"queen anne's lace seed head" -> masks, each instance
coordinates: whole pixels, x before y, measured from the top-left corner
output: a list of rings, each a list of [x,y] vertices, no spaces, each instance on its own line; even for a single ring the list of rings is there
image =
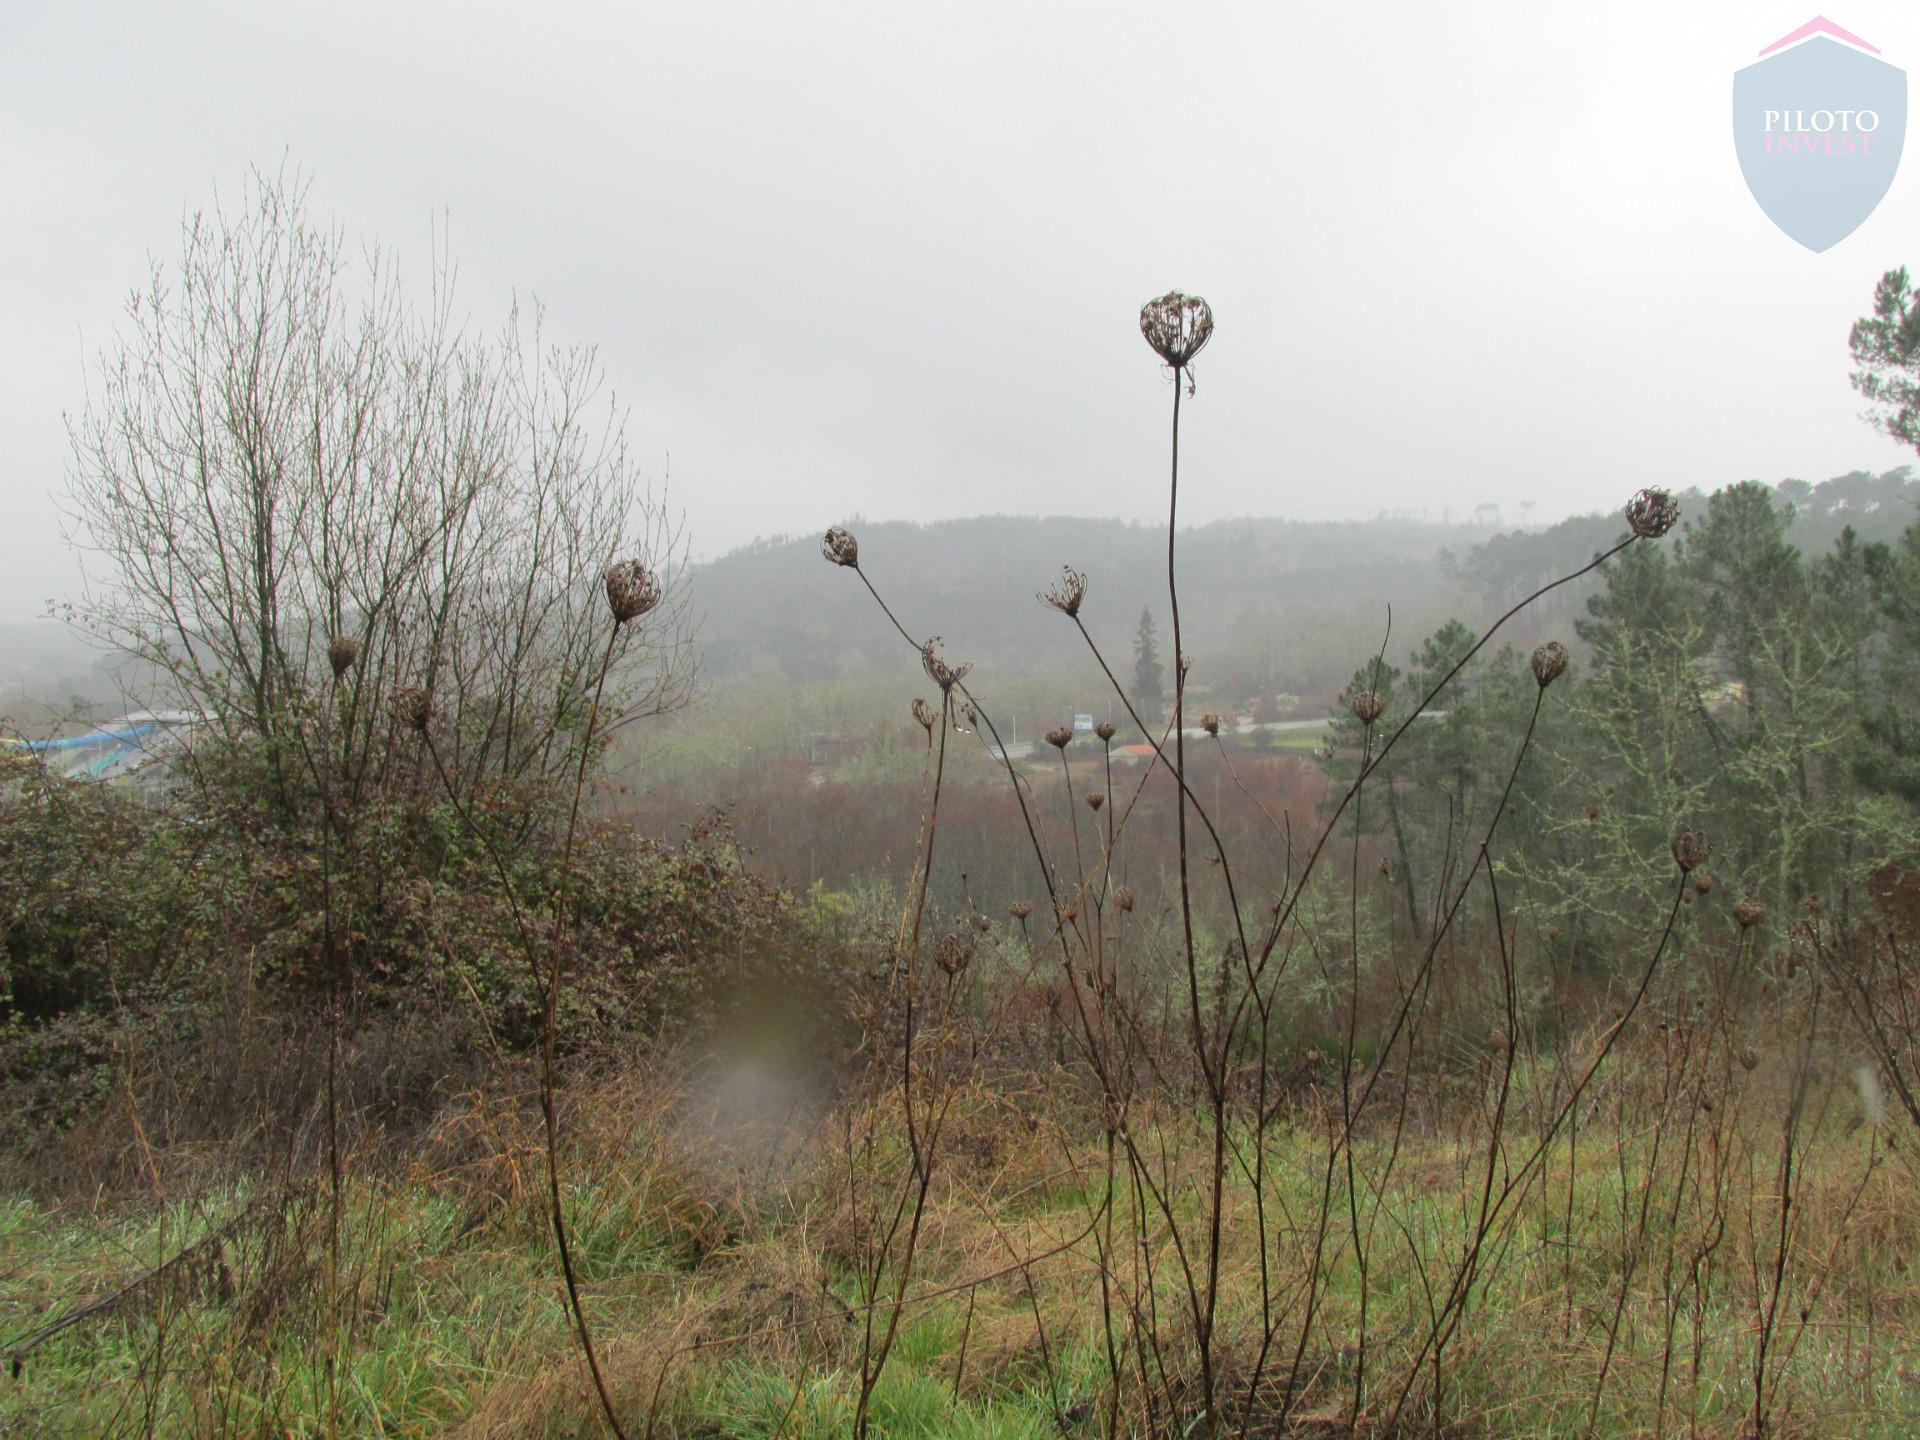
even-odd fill
[[[360,651],[359,641],[348,634],[336,634],[331,640],[328,653],[333,674],[336,680],[342,678],[358,659]]]
[[[843,527],[832,527],[825,534],[822,544],[822,554],[833,564],[849,568],[858,568],[858,544],[853,534]]]
[[[951,978],[956,977],[968,967],[972,957],[971,950],[958,933],[949,933],[940,937],[935,946],[935,961],[941,971]]]
[[[659,604],[663,593],[659,580],[644,563],[636,559],[629,559],[610,565],[604,573],[606,596],[616,623],[622,625],[649,612]]]
[[[920,647],[923,667],[930,678],[944,691],[949,691],[964,678],[971,668],[970,664],[951,666],[939,655],[940,636],[933,636]]]
[[[1072,618],[1077,616],[1085,597],[1087,586],[1086,574],[1068,566],[1062,566],[1062,577],[1038,597],[1046,605]]]
[[[1624,515],[1633,534],[1642,539],[1657,539],[1669,532],[1680,516],[1680,507],[1670,493],[1664,489],[1649,487],[1637,492],[1624,508]]]
[[[404,687],[395,692],[391,701],[392,712],[396,720],[406,728],[423,733],[429,728],[433,711],[431,691],[421,687]]]
[[[1559,641],[1548,641],[1533,652],[1531,659],[1531,669],[1539,688],[1544,689],[1565,672],[1570,658],[1567,649]]]
[[[1187,367],[1209,341],[1213,330],[1213,317],[1209,306],[1203,298],[1173,291],[1144,303],[1140,313],[1140,329],[1148,344],[1162,360],[1177,371]]]
[[[1691,827],[1683,827],[1675,833],[1670,847],[1673,858],[1683,873],[1690,873],[1710,859],[1713,848],[1711,841],[1703,832]]]

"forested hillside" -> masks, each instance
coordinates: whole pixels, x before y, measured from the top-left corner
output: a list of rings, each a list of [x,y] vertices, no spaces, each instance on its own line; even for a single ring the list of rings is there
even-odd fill
[[[1619,538],[1619,516],[1611,511],[1576,517],[1545,528],[1499,531],[1487,525],[1386,518],[1322,524],[1259,516],[1184,530],[1179,544],[1197,584],[1188,625],[1188,650],[1213,678],[1246,695],[1273,689],[1309,693],[1343,679],[1354,651],[1378,646],[1391,607],[1398,634],[1424,633],[1471,603],[1511,601],[1581,563]],[[1040,671],[1074,658],[1073,639],[1033,625],[1032,601],[1066,563],[1088,573],[1099,603],[1088,608],[1102,646],[1124,652],[1142,607],[1165,622],[1165,529],[1110,520],[997,516],[926,524],[868,523],[857,526],[898,610],[1000,674]],[[898,658],[887,639],[859,623],[862,596],[833,585],[817,564],[817,535],[763,541],[694,569],[690,589],[701,620],[702,670],[716,687],[742,675],[771,675],[794,685],[882,675]],[[1881,475],[1852,473],[1815,484],[1786,479],[1773,487],[1777,500],[1795,513],[1789,541],[1806,554],[1825,553],[1848,527],[1864,541],[1893,539],[1920,515],[1920,482],[1904,467]],[[1576,612],[1591,586],[1574,586],[1549,603]],[[1286,510],[1283,485],[1274,491],[1274,515]],[[1681,500],[1696,509],[1706,496],[1695,488]]]

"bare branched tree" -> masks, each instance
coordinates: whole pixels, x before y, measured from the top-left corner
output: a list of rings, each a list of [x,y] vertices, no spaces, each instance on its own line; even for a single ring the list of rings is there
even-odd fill
[[[390,253],[368,247],[355,258],[340,232],[310,218],[303,181],[284,173],[253,175],[238,206],[190,214],[173,264],[158,263],[128,302],[125,328],[100,356],[85,410],[70,419],[72,536],[91,559],[81,622],[143,665],[152,702],[198,710],[229,739],[260,745],[271,787],[290,814],[317,772],[307,720],[330,684],[329,646],[344,636],[359,648],[334,721],[334,786],[351,799],[388,780],[392,718],[383,697],[402,685],[430,689],[450,769],[460,784],[504,783],[534,789],[567,770],[601,660],[601,574],[613,559],[640,554],[668,591],[642,624],[623,627],[609,710],[628,717],[667,710],[684,700],[691,678],[690,636],[680,584],[685,558],[680,528],[640,485],[594,349],[543,343],[540,315],[511,310],[498,332],[483,336],[455,320],[453,271],[438,251],[424,309],[410,302]]]

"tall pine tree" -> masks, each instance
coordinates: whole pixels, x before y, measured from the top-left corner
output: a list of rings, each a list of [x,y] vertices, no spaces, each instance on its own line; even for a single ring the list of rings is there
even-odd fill
[[[1157,652],[1157,634],[1149,609],[1143,607],[1134,643],[1135,667],[1132,699],[1141,718],[1149,723],[1156,723],[1163,719],[1166,703],[1163,668]]]

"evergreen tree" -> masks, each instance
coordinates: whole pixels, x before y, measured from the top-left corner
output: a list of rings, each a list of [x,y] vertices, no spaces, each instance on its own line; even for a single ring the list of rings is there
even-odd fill
[[[1445,909],[1446,897],[1473,865],[1477,837],[1484,831],[1525,729],[1536,686],[1521,657],[1510,648],[1468,662],[1424,715],[1402,734],[1392,753],[1371,768],[1366,828],[1385,834],[1396,895],[1416,933]],[[1373,728],[1372,748],[1378,753],[1422,698],[1472,649],[1477,636],[1455,618],[1428,636],[1410,655],[1407,670],[1375,660],[1357,669],[1330,720],[1331,772],[1342,787],[1352,782],[1365,741],[1365,727],[1352,711],[1356,696],[1374,689],[1385,707]],[[1512,797],[1525,800],[1529,787],[1523,776]]]
[[[1920,295],[1915,292],[1905,266],[1885,273],[1875,289],[1873,316],[1856,320],[1850,335],[1850,353],[1856,368],[1850,378],[1855,389],[1877,407],[1872,422],[1887,435],[1920,449]]]
[[[1142,718],[1150,723],[1159,721],[1164,714],[1166,702],[1163,667],[1157,653],[1157,634],[1149,609],[1143,607],[1134,643],[1135,666],[1133,690],[1133,701]]]
[[[1897,544],[1858,545],[1851,530],[1818,572],[1822,593],[1841,623],[1857,633],[1852,681],[1861,735],[1852,761],[1854,777],[1869,791],[1898,797],[1920,807],[1920,527],[1910,527]]]

